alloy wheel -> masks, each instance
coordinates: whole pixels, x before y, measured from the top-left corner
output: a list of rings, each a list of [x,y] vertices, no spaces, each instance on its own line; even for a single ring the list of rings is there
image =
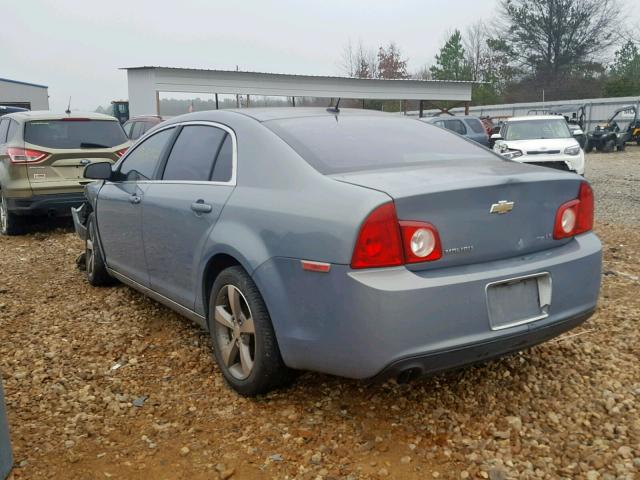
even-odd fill
[[[249,377],[253,369],[255,360],[255,327],[250,308],[242,292],[233,285],[227,284],[220,289],[215,302],[214,320],[218,324],[215,329],[216,348],[219,348],[223,361],[230,374],[236,379],[243,380]]]

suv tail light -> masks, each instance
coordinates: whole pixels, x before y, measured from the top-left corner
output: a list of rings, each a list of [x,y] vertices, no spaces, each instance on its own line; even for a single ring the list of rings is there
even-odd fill
[[[118,157],[119,158],[123,156],[126,152],[128,149],[129,148],[125,148],[120,150],[119,150],[115,152]]]
[[[402,265],[408,263],[416,263],[436,260],[442,257],[441,243],[437,229],[429,223],[413,221],[398,221],[394,203],[390,202],[375,209],[365,220],[360,230],[356,243],[351,263],[352,269],[389,267]]]
[[[30,149],[19,148],[13,147],[8,147],[7,152],[10,158],[11,163],[17,164],[28,163],[36,163],[41,161],[50,155],[48,153]]]
[[[560,239],[567,238],[590,231],[593,227],[594,209],[594,201],[593,192],[590,186],[587,182],[580,183],[578,198],[570,201],[560,206],[556,214],[553,235],[554,239]]]

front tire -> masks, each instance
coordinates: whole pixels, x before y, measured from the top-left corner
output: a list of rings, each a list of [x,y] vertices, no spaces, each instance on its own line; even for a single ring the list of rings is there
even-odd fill
[[[114,284],[114,279],[109,275],[97,241],[97,230],[95,226],[95,218],[93,213],[88,217],[87,228],[87,233],[85,243],[85,256],[86,274],[88,282],[94,286],[107,286]]]
[[[588,139],[585,144],[584,149],[585,153],[591,153],[593,150],[593,144]]]
[[[217,277],[211,290],[209,305],[209,328],[212,339],[215,359],[227,383],[240,394],[246,396],[255,396],[289,384],[294,378],[294,372],[286,367],[282,359],[268,311],[255,283],[241,266],[233,266],[222,271]]]
[[[613,140],[607,140],[604,144],[602,148],[602,152],[605,153],[609,153],[613,152],[616,144],[617,143]]]
[[[8,210],[8,205],[4,195],[0,190],[0,234],[10,236],[21,235],[25,233],[23,219]]]

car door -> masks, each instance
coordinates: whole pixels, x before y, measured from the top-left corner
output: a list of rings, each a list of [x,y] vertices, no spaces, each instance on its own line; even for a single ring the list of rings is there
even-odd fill
[[[235,185],[234,167],[235,163],[236,142],[234,133],[226,126],[200,122],[183,125],[166,160],[161,181],[150,184],[145,196],[143,215],[143,233],[151,287],[155,291],[189,309],[193,309],[197,292],[201,285],[201,279],[197,277],[201,253],[206,241]]]
[[[107,266],[141,285],[148,286],[149,280],[144,254],[142,231],[142,211],[145,192],[156,175],[162,159],[166,153],[176,129],[172,127],[160,131],[146,139],[129,152],[118,166],[113,181],[107,181],[100,190],[97,205],[96,215],[99,234]]]

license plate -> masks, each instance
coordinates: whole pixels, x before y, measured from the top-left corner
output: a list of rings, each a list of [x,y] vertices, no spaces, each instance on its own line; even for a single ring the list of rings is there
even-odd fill
[[[551,277],[547,272],[495,282],[486,285],[487,303],[491,330],[498,330],[521,325],[546,318],[549,314],[549,309],[551,301]]]

